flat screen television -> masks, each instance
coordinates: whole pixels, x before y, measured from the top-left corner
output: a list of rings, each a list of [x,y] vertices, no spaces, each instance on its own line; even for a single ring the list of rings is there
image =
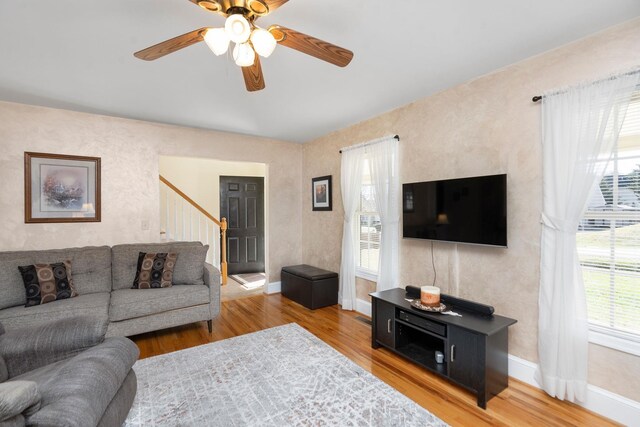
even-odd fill
[[[505,247],[507,246],[507,184],[506,174],[413,183],[403,184],[403,238],[423,239]]]

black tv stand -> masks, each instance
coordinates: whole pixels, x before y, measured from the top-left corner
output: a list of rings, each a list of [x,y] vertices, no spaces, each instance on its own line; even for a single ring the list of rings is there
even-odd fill
[[[515,324],[516,320],[496,315],[483,315],[454,306],[452,309],[462,315],[461,317],[426,312],[413,308],[405,298],[405,291],[401,289],[393,289],[372,294],[372,348],[383,346],[415,363],[476,393],[478,406],[486,409],[486,402],[508,386],[508,326]],[[444,353],[444,363],[436,363],[435,351]]]

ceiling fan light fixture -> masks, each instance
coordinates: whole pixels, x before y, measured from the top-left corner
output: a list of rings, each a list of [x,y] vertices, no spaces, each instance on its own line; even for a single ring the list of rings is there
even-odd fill
[[[269,12],[269,8],[266,2],[262,0],[249,0],[248,3],[248,7],[255,15],[262,16],[267,15]]]
[[[211,0],[201,0],[203,1],[198,1],[197,5],[206,10],[214,12],[217,12],[221,10],[221,6],[220,5],[217,1]]]
[[[248,40],[251,33],[251,26],[245,17],[241,14],[232,14],[226,19],[225,26],[225,30],[230,40],[236,43],[244,43]]]
[[[233,52],[233,58],[236,64],[241,67],[248,67],[253,65],[255,61],[255,53],[249,43],[239,43],[235,45]]]
[[[226,33],[225,29],[221,28],[211,28],[206,31],[204,36],[204,40],[207,45],[216,56],[224,55],[228,50],[230,42],[228,35]]]
[[[270,32],[261,28],[257,28],[253,30],[250,38],[254,49],[257,54],[265,58],[270,56],[273,52],[277,44],[276,40]]]

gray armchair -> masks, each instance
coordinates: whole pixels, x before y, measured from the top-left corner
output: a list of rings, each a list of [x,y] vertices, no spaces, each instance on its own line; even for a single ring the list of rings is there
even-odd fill
[[[52,322],[44,326],[20,328],[6,332],[0,323],[0,426],[40,425],[53,426],[120,426],[126,418],[135,396],[137,383],[132,367],[139,355],[138,347],[129,339],[121,337],[104,339],[108,320],[85,316],[69,318]]]

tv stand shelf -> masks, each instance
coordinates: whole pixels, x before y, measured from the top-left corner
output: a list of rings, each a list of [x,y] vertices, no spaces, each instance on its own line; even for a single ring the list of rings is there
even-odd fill
[[[372,348],[383,346],[415,363],[476,393],[478,406],[485,408],[487,401],[508,386],[508,326],[515,324],[516,320],[496,315],[485,316],[453,306],[453,310],[462,315],[461,317],[425,312],[412,308],[405,298],[405,291],[401,289],[393,289],[372,294]],[[444,361],[438,365],[435,358],[436,350],[444,353]]]

